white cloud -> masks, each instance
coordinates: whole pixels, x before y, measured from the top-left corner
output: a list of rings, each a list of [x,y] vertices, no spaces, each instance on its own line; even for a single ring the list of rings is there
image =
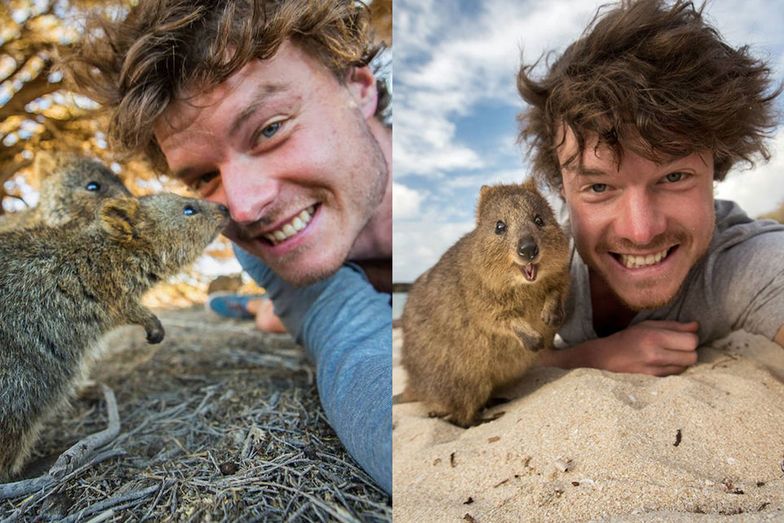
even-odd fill
[[[463,145],[453,143],[456,125],[444,118],[436,118],[424,111],[417,111],[398,103],[396,98],[395,105],[395,120],[400,123],[395,129],[393,136],[394,144],[394,161],[396,177],[401,178],[405,175],[412,174],[435,176],[446,171],[458,169],[470,169],[482,167],[483,163],[477,152]]]
[[[486,172],[481,172],[475,175],[455,177],[450,178],[444,181],[442,185],[444,188],[455,189],[460,189],[473,188],[478,195],[479,189],[482,185],[497,184],[505,183],[503,184],[521,183],[530,176],[528,172],[521,164],[521,168],[500,171]]]
[[[393,241],[394,256],[393,275],[393,282],[412,282],[422,273],[436,263],[442,254],[464,234],[473,229],[475,222],[446,223],[436,221],[437,215],[433,212],[432,219],[421,222],[403,221],[396,221],[394,226]]]
[[[744,209],[749,216],[755,217],[778,208],[784,201],[784,130],[780,130],[770,145],[771,159],[768,163],[757,162],[756,167],[752,170],[744,170],[744,165],[740,164],[738,169],[734,169],[723,182],[717,184],[715,194],[717,198],[734,200]]]
[[[399,183],[393,182],[393,214],[394,220],[402,220],[417,216],[420,210],[420,204],[426,195]]]
[[[458,143],[453,118],[471,113],[480,101],[493,99],[509,105],[512,116],[522,104],[515,87],[515,77],[520,61],[520,42],[536,42],[536,48],[527,53],[527,60],[533,60],[545,50],[563,45],[576,34],[590,17],[594,7],[566,0],[520,3],[501,0],[492,0],[481,4],[477,17],[466,17],[448,9],[458,4],[441,2],[438,11],[434,10],[432,2],[403,1],[396,5],[395,31],[396,35],[395,117],[397,122],[404,122],[395,129],[395,163],[397,176],[418,175],[439,175],[455,169],[477,169],[487,166],[484,155],[470,144]]]

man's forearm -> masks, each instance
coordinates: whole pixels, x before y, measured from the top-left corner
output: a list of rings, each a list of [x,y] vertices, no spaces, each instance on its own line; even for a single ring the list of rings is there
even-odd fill
[[[693,322],[657,321],[649,320],[633,325],[606,337],[589,340],[566,349],[544,352],[539,359],[539,366],[552,366],[568,369],[583,367],[602,369],[617,372],[640,373],[661,376],[679,373],[695,363],[697,359],[696,349],[699,341],[697,334],[698,324]]]
[[[595,367],[595,362],[593,357],[598,347],[599,340],[591,340],[581,344],[561,350],[545,350],[540,353],[538,360],[538,366],[556,367],[564,369],[571,369],[585,367]]]
[[[392,393],[391,372],[391,308],[387,295],[378,293],[353,269],[345,267],[340,269],[339,284],[330,285],[314,304],[303,324],[300,340],[316,361],[318,389],[327,418],[349,452],[387,492],[391,494],[391,406]]]
[[[277,313],[289,332],[306,350],[316,364],[318,391],[327,419],[350,454],[373,478],[382,488],[391,494],[391,308],[388,295],[376,292],[357,268],[344,266],[333,276],[309,286],[296,288],[281,280],[258,259],[237,248],[237,257],[247,272],[269,293]]]

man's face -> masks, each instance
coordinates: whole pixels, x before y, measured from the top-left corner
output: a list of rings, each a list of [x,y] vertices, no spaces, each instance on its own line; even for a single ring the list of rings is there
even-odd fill
[[[269,267],[286,280],[297,285],[309,283],[331,274],[348,258],[357,239],[367,232],[388,187],[388,166],[385,155],[370,128],[376,106],[375,81],[366,68],[353,70],[343,84],[325,67],[290,42],[285,42],[271,59],[252,61],[212,91],[189,93],[194,97],[173,103],[155,124],[155,135],[173,173],[207,199],[227,205],[233,221],[224,233],[244,249],[262,258]]]
[[[713,199],[713,155],[709,152],[695,153],[677,160],[658,164],[625,149],[620,166],[608,147],[595,148],[596,138],[586,140],[582,167],[577,159],[564,165],[578,148],[572,131],[567,130],[566,140],[558,151],[563,180],[563,193],[569,212],[572,232],[578,252],[590,268],[592,280],[598,277],[632,310],[641,310],[663,306],[675,297],[690,269],[707,251],[715,226]]]

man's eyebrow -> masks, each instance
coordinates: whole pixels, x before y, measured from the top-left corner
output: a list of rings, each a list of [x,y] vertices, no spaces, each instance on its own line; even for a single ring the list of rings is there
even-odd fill
[[[573,172],[576,176],[587,177],[595,177],[606,176],[609,174],[607,172],[601,169],[593,168],[589,168],[581,165],[577,162],[568,162],[562,166],[562,170]]]
[[[287,86],[284,84],[262,84],[255,92],[249,105],[242,110],[234,119],[229,130],[229,136],[233,137],[247,120],[272,96],[286,90]]]
[[[600,169],[587,168],[578,166],[575,170],[578,176],[587,177],[596,177],[607,176],[608,174],[604,171]]]

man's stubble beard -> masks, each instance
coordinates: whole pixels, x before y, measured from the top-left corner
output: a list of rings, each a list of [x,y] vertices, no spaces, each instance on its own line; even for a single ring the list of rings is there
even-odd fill
[[[338,271],[343,264],[349,261],[348,256],[361,234],[370,223],[384,198],[389,175],[389,169],[382,149],[376,138],[371,131],[367,122],[358,110],[355,113],[362,135],[361,140],[365,145],[366,153],[361,156],[371,158],[367,169],[374,169],[376,174],[371,178],[371,184],[361,190],[349,203],[352,207],[365,210],[360,220],[361,225],[358,229],[352,240],[345,249],[341,249],[340,258],[321,268],[315,269],[306,274],[300,275],[293,281],[287,282],[296,287],[301,287],[309,285],[330,277]],[[302,253],[300,248],[295,250],[276,261],[276,265],[284,265],[287,257],[292,259],[298,256],[308,256],[307,252]],[[359,170],[363,166],[357,166]]]
[[[612,294],[628,309],[635,312],[640,312],[644,310],[653,310],[665,307],[673,302],[680,294],[692,271],[701,264],[709,251],[712,235],[697,254],[676,290],[668,298],[643,304],[639,303],[633,303],[621,296],[608,282],[610,281],[604,273],[595,266],[589,265],[589,269],[599,275]],[[678,244],[680,250],[688,240],[695,242],[694,238],[685,231],[675,231],[666,233],[656,238],[641,250],[657,251],[667,245]],[[599,252],[617,252],[632,251],[637,248],[625,239],[619,242],[609,242],[603,240],[596,245]],[[649,292],[650,286],[634,287],[637,293]],[[579,253],[583,260],[590,259]],[[655,285],[660,282],[655,281],[651,283]]]

